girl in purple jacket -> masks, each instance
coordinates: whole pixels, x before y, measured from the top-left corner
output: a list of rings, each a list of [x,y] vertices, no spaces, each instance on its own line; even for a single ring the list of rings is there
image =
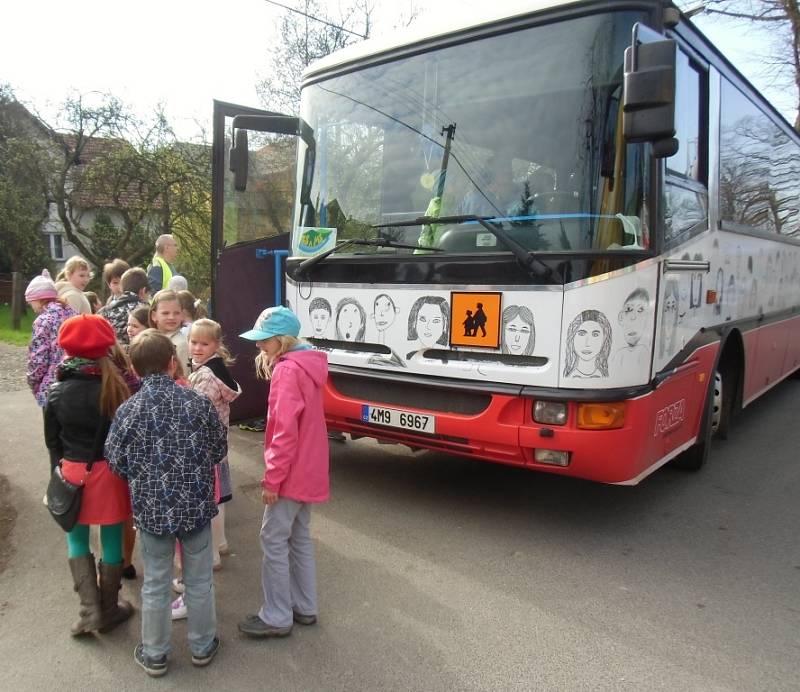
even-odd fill
[[[317,620],[316,570],[313,546],[309,530],[311,504],[327,501],[329,497],[329,454],[323,404],[323,389],[328,371],[326,355],[298,339],[300,324],[294,313],[281,305],[263,310],[252,329],[239,336],[255,342],[260,351],[256,359],[256,368],[260,376],[270,380],[264,454],[266,469],[262,485],[262,500],[266,506],[260,536],[264,559],[262,563],[262,585],[264,601],[259,611],[239,623],[239,630],[252,637],[283,637],[291,634],[293,623],[312,626]]]
[[[43,409],[46,405],[48,389],[55,382],[57,367],[64,357],[64,352],[58,342],[59,328],[65,320],[77,314],[63,299],[59,299],[57,289],[46,268],[41,275],[34,277],[25,291],[25,299],[37,315],[32,326],[32,337],[29,345],[26,378],[38,405]],[[51,473],[57,460],[51,458]]]

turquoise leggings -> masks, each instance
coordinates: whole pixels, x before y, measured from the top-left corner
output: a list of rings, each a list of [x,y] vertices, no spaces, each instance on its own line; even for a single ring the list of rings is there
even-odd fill
[[[102,550],[102,561],[108,564],[117,564],[123,561],[122,552],[123,530],[124,522],[100,526],[100,535]],[[68,558],[80,557],[90,554],[90,525],[76,524],[72,530],[66,534],[67,538]]]

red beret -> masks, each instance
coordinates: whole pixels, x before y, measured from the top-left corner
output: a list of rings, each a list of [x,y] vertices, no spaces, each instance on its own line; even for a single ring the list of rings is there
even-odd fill
[[[71,317],[64,321],[59,330],[58,343],[69,356],[75,356],[90,359],[95,359],[108,355],[108,350],[116,341],[115,331],[108,321],[101,316],[92,314],[87,315],[83,314]]]

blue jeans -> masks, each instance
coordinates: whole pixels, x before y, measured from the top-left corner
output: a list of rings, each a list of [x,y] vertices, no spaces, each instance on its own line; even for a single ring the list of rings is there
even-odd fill
[[[140,530],[144,575],[142,590],[142,642],[145,655],[156,658],[170,653],[171,621],[171,584],[176,537],[182,544],[182,566],[185,589],[184,599],[187,607],[189,647],[194,655],[202,656],[210,649],[216,634],[216,619],[212,564],[212,547],[210,523],[189,533],[180,532],[176,535],[158,536]]]

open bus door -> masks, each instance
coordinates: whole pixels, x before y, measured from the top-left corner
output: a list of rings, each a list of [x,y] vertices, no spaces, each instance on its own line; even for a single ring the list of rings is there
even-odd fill
[[[269,112],[214,100],[213,123],[212,195],[212,263],[211,316],[220,323],[228,346],[237,361],[230,370],[242,388],[242,395],[231,404],[231,419],[238,420],[263,416],[265,412],[266,384],[256,379],[253,361],[256,353],[253,343],[239,338],[238,334],[251,328],[260,311],[265,307],[286,302],[283,290],[285,260],[289,246],[292,203],[294,195],[296,143],[293,138],[260,137],[256,132],[249,139],[249,183],[246,191],[240,192],[234,189],[234,176],[229,165],[232,119],[238,115],[278,115]]]

